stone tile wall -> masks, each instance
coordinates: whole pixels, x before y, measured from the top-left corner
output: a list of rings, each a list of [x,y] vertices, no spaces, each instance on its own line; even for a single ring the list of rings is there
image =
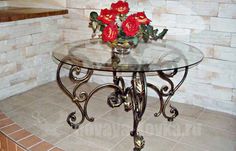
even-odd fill
[[[168,39],[180,40],[200,48],[205,53],[205,59],[200,65],[190,70],[188,78],[182,87],[173,99],[175,101],[183,102],[197,105],[212,109],[226,112],[236,114],[236,103],[235,99],[236,85],[236,7],[236,1],[232,0],[166,0],[128,0],[131,7],[131,11],[145,11],[149,18],[152,19],[152,24],[160,28],[168,27],[169,31],[166,37]],[[90,38],[91,34],[91,30],[87,26],[89,13],[93,10],[99,11],[101,8],[108,7],[113,0],[105,0],[102,2],[99,0],[67,0],[67,7],[71,13],[65,19],[65,30],[64,37],[66,42],[71,42],[82,39]],[[96,77],[93,81],[107,81],[102,77]],[[157,80],[153,77],[148,79],[154,82]]]
[[[61,27],[60,23],[63,18],[62,16],[54,16],[50,17],[24,20],[13,22],[0,23],[0,89],[0,100],[13,95],[23,92],[39,85],[41,85],[50,81],[55,80],[56,64],[52,61],[51,52],[55,49],[59,48],[63,43],[63,31]]]

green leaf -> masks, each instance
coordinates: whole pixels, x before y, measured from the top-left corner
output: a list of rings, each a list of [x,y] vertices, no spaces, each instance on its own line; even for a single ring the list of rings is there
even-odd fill
[[[134,45],[134,46],[138,45],[139,40],[138,37],[134,37],[132,40],[132,41]]]
[[[148,30],[147,29],[147,27],[143,24],[141,24],[141,29],[144,31]]]
[[[98,16],[98,13],[94,11],[93,10],[90,14],[90,20],[92,21],[96,21]]]
[[[149,35],[153,35],[153,30],[154,32],[153,27],[154,26],[149,25],[147,26],[147,30],[149,34]]]
[[[153,35],[157,35],[158,31],[158,29],[154,29],[156,30],[153,30]]]
[[[163,39],[166,34],[168,31],[168,29],[164,29],[157,37],[159,38],[157,39]]]
[[[143,38],[144,42],[146,42],[147,43],[149,39],[149,35],[150,36],[148,32],[147,32],[143,34]]]
[[[102,33],[105,27],[105,25],[104,24],[100,24],[100,30]]]

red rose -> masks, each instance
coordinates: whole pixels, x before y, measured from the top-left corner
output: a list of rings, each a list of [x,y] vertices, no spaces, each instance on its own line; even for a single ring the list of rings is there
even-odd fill
[[[122,28],[124,32],[127,36],[134,36],[138,33],[139,29],[139,25],[140,25],[138,21],[135,19],[134,15],[129,15],[131,16],[128,16],[126,20],[122,23]]]
[[[129,6],[128,2],[125,2],[121,0],[120,0],[116,3],[112,3],[111,6],[112,10],[114,10],[118,13],[116,14],[127,14],[129,11]]]
[[[117,39],[118,33],[118,28],[116,24],[109,24],[109,25],[105,27],[102,33],[102,38],[104,42],[112,42]]]
[[[109,24],[115,22],[116,16],[116,12],[113,10],[106,9],[102,9],[100,14],[97,19],[101,21],[105,24]]]
[[[135,14],[135,19],[141,24],[145,24],[146,25],[150,23],[151,21],[151,20],[147,18],[144,12],[139,12]]]

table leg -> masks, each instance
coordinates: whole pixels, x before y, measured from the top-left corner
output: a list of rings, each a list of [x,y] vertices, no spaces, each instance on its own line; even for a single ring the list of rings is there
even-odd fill
[[[92,70],[88,70],[86,74],[82,77],[78,78],[77,76],[80,74],[81,70],[82,69],[76,66],[71,66],[69,73],[69,77],[71,81],[72,81],[77,84],[73,87],[73,92],[70,92],[62,82],[61,79],[61,75],[60,77],[61,70],[66,60],[63,61],[58,64],[57,75],[57,82],[62,91],[71,99],[73,103],[75,103],[79,110],[82,116],[80,122],[76,123],[73,123],[77,120],[76,115],[75,117],[76,112],[73,112],[68,115],[67,120],[68,124],[74,129],[78,129],[79,127],[84,121],[86,119],[91,122],[94,121],[94,118],[88,116],[87,111],[87,105],[89,100],[86,98],[88,97],[86,93],[87,92],[81,92],[79,96],[77,96],[76,92],[78,88],[84,84],[89,80],[93,73],[93,71]]]
[[[144,147],[145,143],[143,136],[139,135],[139,132],[137,131],[138,127],[146,108],[147,98],[147,86],[146,77],[144,72],[140,72],[136,73],[137,72],[133,73],[132,82],[132,92],[131,99],[133,103],[133,131],[131,131],[131,136],[135,137],[134,138],[134,151],[139,151]]]
[[[173,121],[175,117],[177,117],[179,113],[177,109],[178,108],[176,108],[170,104],[170,110],[171,116],[167,115],[166,110],[167,107],[172,97],[179,88],[182,85],[186,78],[188,73],[188,67],[185,67],[184,70],[184,74],[182,78],[179,83],[175,86],[172,80],[170,79],[173,78],[178,72],[178,70],[177,69],[170,73],[166,73],[162,71],[158,71],[158,76],[163,80],[167,82],[168,84],[163,86],[160,88],[150,83],[147,84],[147,88],[148,87],[154,90],[157,94],[159,98],[160,103],[160,107],[158,112],[154,114],[157,117],[162,114],[168,121]]]
[[[80,121],[76,123],[77,119],[76,114],[75,116],[76,112],[73,112],[68,115],[67,120],[68,124],[74,129],[78,129],[81,124],[87,119],[89,122],[93,122],[94,118],[93,117],[89,117],[87,111],[87,107],[90,100],[93,95],[100,90],[106,88],[111,88],[115,90],[120,96],[125,96],[124,93],[124,88],[122,88],[118,85],[113,83],[109,83],[101,85],[98,86],[89,92],[84,91],[80,92],[78,92],[79,88],[83,85],[87,83],[91,77],[93,73],[93,70],[88,69],[86,74],[81,77],[81,68],[77,66],[71,66],[70,70],[69,71],[69,77],[72,82],[75,83],[75,87],[74,85],[73,88],[72,92],[69,91],[63,83],[62,83],[60,74],[62,68],[64,64],[65,66],[65,62],[71,62],[76,61],[76,60],[69,58],[64,58],[64,60],[59,63],[57,71],[57,82],[62,91],[72,100],[72,102],[76,104],[82,116]]]

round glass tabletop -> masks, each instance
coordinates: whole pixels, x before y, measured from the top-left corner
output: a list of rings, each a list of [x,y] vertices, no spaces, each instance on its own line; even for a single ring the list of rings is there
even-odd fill
[[[60,49],[53,51],[53,55],[58,61],[63,62],[70,65],[75,65],[84,68],[102,71],[132,72],[137,71],[149,72],[158,71],[164,71],[176,69],[181,69],[187,67],[191,67],[201,62],[204,56],[202,52],[198,49],[194,47],[177,41],[167,40],[152,41],[147,43],[140,42],[137,47],[131,50],[129,54],[120,55],[113,53],[111,49],[107,44],[103,43],[101,39],[93,39],[89,40],[80,41],[73,43],[67,45],[67,48]]]

